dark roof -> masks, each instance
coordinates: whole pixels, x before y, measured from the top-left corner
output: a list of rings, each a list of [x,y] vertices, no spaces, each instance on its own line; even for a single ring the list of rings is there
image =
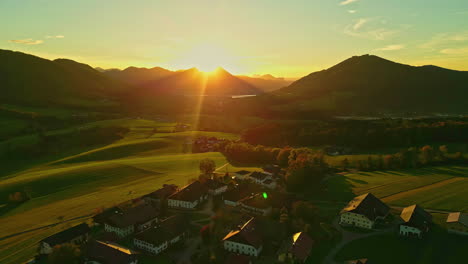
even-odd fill
[[[257,172],[253,172],[250,176],[252,178],[259,179],[257,180],[263,181],[268,177],[269,177],[271,176],[265,173],[256,171]]]
[[[259,248],[263,243],[259,232],[256,228],[256,222],[255,218],[252,218],[249,220],[242,226],[239,229],[231,231],[222,239],[224,240],[222,241],[227,240],[235,242],[254,246],[255,248]]]
[[[314,242],[306,233],[302,232],[298,232],[292,236],[292,241],[290,249],[290,251],[294,256],[297,259],[304,261],[307,259],[313,246]]]
[[[456,213],[450,213],[447,218],[447,223],[459,223],[463,225],[468,227],[468,214],[463,214],[459,212],[454,212]]]
[[[235,173],[235,174],[246,175],[252,172],[244,170],[241,170],[236,172]]]
[[[90,231],[90,230],[89,226],[85,223],[83,223],[78,225],[64,230],[60,232],[46,238],[42,240],[41,241],[53,246],[61,244],[66,243],[77,237],[84,235]]]
[[[87,244],[86,257],[88,260],[92,260],[97,261],[104,264],[127,264],[136,258],[137,252],[127,248],[111,242],[94,241]]]
[[[262,183],[266,184],[270,184],[273,183],[273,180],[269,179],[266,180]]]
[[[184,188],[170,196],[169,199],[185,201],[189,201],[191,202],[197,200],[202,196],[206,194],[207,190],[207,189],[200,181],[196,181],[192,183],[184,187]]]
[[[156,218],[159,214],[159,210],[151,205],[147,204],[143,204],[129,209],[127,211],[121,212],[118,211],[108,218],[106,222],[107,223],[112,226],[119,227],[123,228],[131,225],[140,224],[144,223]]]
[[[228,256],[225,262],[225,264],[247,264],[251,263],[250,259],[248,256],[242,255],[236,255],[232,254]]]
[[[226,185],[226,184],[219,181],[214,180],[210,179],[208,179],[205,184],[207,188],[211,190],[215,190],[219,188],[221,188],[228,185]]]
[[[278,173],[281,169],[278,165],[274,165],[270,164],[269,165],[265,165],[263,168],[264,171],[272,173]]]
[[[188,223],[187,218],[182,215],[174,215],[161,222],[156,226],[140,233],[135,236],[136,239],[144,241],[155,245],[159,245],[178,236],[183,234],[187,229],[189,224]]]
[[[164,199],[168,197],[176,192],[178,187],[177,186],[173,184],[167,185],[165,184],[163,187],[153,192],[143,196],[144,197],[149,197],[153,199],[159,200],[160,199]]]
[[[407,207],[403,209],[402,213],[400,215],[401,219],[405,222],[405,225],[413,226],[421,229],[425,229],[431,222],[432,224],[432,215],[427,212],[422,208],[419,206],[415,204]]]
[[[387,205],[370,193],[368,193],[356,197],[348,203],[346,207],[342,209],[341,213],[350,212],[366,216],[369,220],[374,220],[378,217],[383,217],[388,214],[390,209]]]
[[[247,206],[263,209],[265,209],[271,207],[267,199],[266,199],[261,195],[257,195],[259,194],[245,198],[239,202]]]

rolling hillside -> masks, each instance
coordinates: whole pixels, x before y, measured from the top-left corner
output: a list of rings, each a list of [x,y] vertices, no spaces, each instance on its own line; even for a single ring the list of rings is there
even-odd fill
[[[287,103],[296,102],[304,108],[326,108],[340,112],[361,112],[390,111],[404,112],[408,111],[431,112],[468,112],[468,106],[465,99],[468,95],[468,72],[456,71],[433,66],[426,66],[416,67],[393,62],[373,55],[364,55],[350,58],[328,69],[310,74],[294,82],[290,85],[276,92],[281,98],[287,98]]]
[[[23,53],[4,50],[0,50],[0,81],[2,91],[0,95],[0,103],[6,103],[32,105],[59,105],[85,108],[88,107],[103,107],[117,103],[116,97],[121,93],[127,90],[128,86],[110,79],[88,65],[65,59],[59,59],[52,61]]]
[[[102,70],[103,73],[113,79],[132,85],[138,86],[146,83],[151,81],[155,81],[169,76],[175,73],[174,72],[160,67],[146,68],[129,67],[123,70],[116,69]]]

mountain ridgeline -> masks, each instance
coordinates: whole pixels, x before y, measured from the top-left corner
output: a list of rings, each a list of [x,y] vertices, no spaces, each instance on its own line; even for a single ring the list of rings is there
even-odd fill
[[[304,107],[317,108],[322,107],[343,113],[350,112],[370,113],[377,111],[394,111],[401,112],[405,111],[453,113],[468,112],[468,72],[450,70],[434,66],[424,66],[416,67],[397,63],[370,55],[364,55],[350,58],[326,70],[312,73],[275,92],[275,95],[287,98],[287,103],[295,102]]]

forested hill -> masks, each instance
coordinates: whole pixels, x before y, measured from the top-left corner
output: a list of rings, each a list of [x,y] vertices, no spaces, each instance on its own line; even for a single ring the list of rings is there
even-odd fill
[[[310,74],[296,81],[290,85],[276,92],[279,96],[288,98],[288,103],[296,101],[305,107],[316,108],[327,108],[344,112],[398,111],[453,112],[468,112],[468,105],[465,100],[468,96],[468,72],[451,70],[433,66],[426,66],[416,67],[393,62],[373,55],[364,55],[352,57],[328,69]]]

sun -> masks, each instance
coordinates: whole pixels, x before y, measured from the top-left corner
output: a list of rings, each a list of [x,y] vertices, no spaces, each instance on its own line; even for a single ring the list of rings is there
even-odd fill
[[[190,68],[194,67],[204,72],[213,72],[220,67],[224,68],[229,71],[238,72],[240,71],[238,64],[239,59],[231,53],[224,49],[212,44],[203,44],[194,47],[181,55],[181,57],[178,61],[174,63],[175,67],[182,68]]]

